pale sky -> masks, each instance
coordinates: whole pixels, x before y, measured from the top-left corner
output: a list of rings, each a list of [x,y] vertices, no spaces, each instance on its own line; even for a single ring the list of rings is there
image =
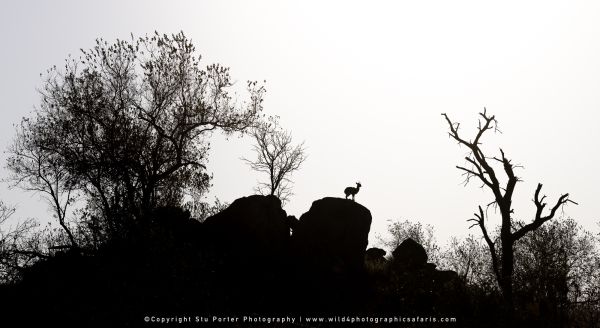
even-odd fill
[[[464,187],[456,165],[464,163],[465,150],[449,139],[442,111],[461,123],[465,133],[474,133],[478,114],[484,107],[497,116],[503,134],[482,140],[493,156],[499,147],[524,169],[516,173],[525,181],[517,186],[514,198],[516,215],[528,222],[534,215],[533,192],[540,181],[551,202],[566,191],[581,205],[565,207],[565,215],[571,216],[588,229],[597,232],[600,209],[598,197],[600,158],[600,2],[596,1],[276,1],[3,1],[0,5],[0,102],[0,145],[4,150],[14,135],[13,125],[33,110],[40,100],[36,91],[41,85],[40,74],[53,65],[61,66],[67,56],[92,47],[96,38],[115,39],[154,33],[184,33],[192,39],[205,64],[217,62],[229,67],[236,81],[266,80],[265,114],[281,116],[281,124],[291,131],[295,140],[306,142],[308,158],[301,170],[293,176],[295,195],[285,209],[298,217],[308,210],[313,201],[329,195],[343,197],[343,189],[359,181],[364,185],[355,199],[370,209],[373,216],[371,239],[385,228],[387,219],[410,219],[434,226],[442,245],[451,235],[465,235],[477,205],[489,203],[492,195],[475,184]],[[209,197],[229,202],[251,193],[259,177],[238,158],[252,156],[249,138],[227,140],[215,136],[208,169],[214,174],[214,186]],[[19,206],[18,217],[48,217],[45,205],[35,196],[0,186],[0,199]],[[2,166],[0,176],[7,176]],[[0,158],[3,167],[6,155]]]

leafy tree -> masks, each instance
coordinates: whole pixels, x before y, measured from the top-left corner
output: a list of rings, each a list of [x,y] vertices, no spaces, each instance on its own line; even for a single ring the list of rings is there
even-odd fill
[[[553,218],[560,207],[570,202],[574,203],[569,197],[569,193],[561,195],[548,213],[544,214],[546,196],[540,196],[542,184],[538,184],[534,194],[534,204],[536,208],[535,216],[531,222],[518,225],[512,216],[513,212],[512,203],[513,194],[519,178],[514,173],[515,165],[505,155],[504,151],[500,148],[500,157],[490,157],[484,154],[482,147],[482,136],[488,130],[497,131],[497,122],[495,116],[489,116],[485,109],[480,115],[477,133],[473,139],[466,139],[459,134],[460,123],[453,123],[446,114],[442,114],[445,118],[449,127],[449,136],[463,146],[467,147],[469,154],[465,159],[469,166],[457,166],[458,169],[464,172],[466,178],[465,183],[469,182],[471,178],[476,178],[493,193],[493,201],[487,206],[496,205],[501,215],[500,236],[500,246],[490,236],[485,224],[485,213],[481,205],[475,214],[475,218],[470,220],[474,222],[473,226],[479,227],[488,246],[493,266],[493,270],[502,293],[508,310],[513,311],[513,280],[515,256],[514,251],[515,244],[528,233],[533,233],[545,223]],[[493,163],[499,163],[506,176],[506,184],[502,185]]]
[[[17,138],[10,149],[8,167],[12,172],[12,181],[23,188],[43,193],[53,205],[55,214],[73,245],[77,242],[67,222],[67,211],[75,194],[85,201],[85,209],[79,213],[78,222],[87,224],[91,229],[84,229],[102,238],[118,235],[136,222],[142,222],[156,206],[180,206],[186,196],[201,197],[209,187],[211,177],[206,171],[206,163],[209,146],[208,138],[213,130],[228,134],[247,131],[260,117],[264,87],[254,82],[248,82],[249,100],[241,104],[236,103],[231,94],[233,84],[228,69],[216,63],[201,69],[200,60],[191,41],[182,33],[169,36],[156,34],[128,41],[120,40],[112,43],[99,39],[91,50],[82,50],[82,56],[76,59],[69,57],[61,70],[55,66],[47,71],[41,93],[41,102],[33,117],[24,119],[18,130]]]
[[[217,214],[221,212],[229,207],[230,203],[226,202],[222,202],[216,197],[213,203],[208,203],[202,200],[193,199],[187,202],[183,207],[189,212],[191,217],[198,221],[203,222],[208,218]]]
[[[555,219],[537,229],[535,234],[527,234],[514,245],[515,262],[514,269],[514,282],[515,306],[518,310],[517,317],[533,326],[553,327],[576,326],[593,326],[600,317],[600,256],[595,236],[581,227],[574,219]],[[487,244],[479,238],[470,235],[463,239],[453,238],[447,248],[442,252],[441,267],[453,270],[467,283],[473,302],[484,304],[494,299],[499,288],[495,279]],[[500,231],[496,229],[491,235],[498,241]]]
[[[42,233],[34,231],[39,225],[32,219],[28,219],[21,222],[17,222],[11,226],[8,225],[8,221],[15,212],[15,207],[8,205],[0,200],[0,284],[15,282],[20,276],[22,270],[33,262],[41,257],[47,257],[42,253],[41,246],[41,239]]]
[[[67,236],[71,246],[78,246],[74,235],[67,222],[67,211],[74,200],[75,192],[75,182],[63,164],[60,156],[44,147],[42,139],[47,131],[40,130],[30,119],[24,119],[21,124],[21,129],[17,131],[17,135],[13,144],[10,149],[11,156],[8,160],[8,167],[12,172],[13,186],[20,185],[24,190],[41,193],[48,203],[63,230]]]
[[[15,210],[16,210],[14,206],[12,206],[5,204],[1,199],[0,201],[0,224],[4,223],[14,214]]]
[[[491,264],[490,259],[487,255],[488,250],[486,245],[481,242],[481,240],[471,235],[463,239],[453,237],[446,249],[442,252],[441,259],[441,267],[455,271],[464,282],[471,286],[475,286],[488,293],[491,293],[497,290],[497,286]]]
[[[429,225],[424,226],[419,222],[415,222],[408,220],[403,221],[395,220],[396,221],[390,220],[387,229],[387,236],[378,236],[379,242],[386,248],[392,252],[406,239],[410,238],[423,246],[428,256],[428,261],[438,264],[440,257],[440,248],[437,243],[433,226]]]
[[[564,326],[568,321],[569,311],[582,305],[593,304],[598,305],[600,301],[598,297],[598,283],[600,276],[600,253],[595,245],[596,241],[591,233],[582,229],[575,220],[570,218],[562,220],[554,220],[540,227],[535,234],[527,234],[515,244],[515,283],[516,293],[523,308],[534,308],[546,322],[545,326],[553,325]],[[600,315],[600,310],[596,308],[596,315]]]
[[[270,122],[264,122],[260,124],[251,132],[255,142],[253,149],[257,156],[255,160],[243,159],[253,170],[268,174],[268,182],[260,182],[256,189],[259,194],[276,195],[284,204],[292,194],[290,177],[293,172],[297,171],[306,159],[305,150],[302,143],[297,145],[293,145],[291,133],[281,129],[276,119],[271,119]]]
[[[14,262],[11,258],[10,254],[12,246],[14,231],[10,232],[4,231],[3,226],[10,217],[11,217],[15,210],[15,208],[8,205],[1,201],[0,202],[0,283],[11,281],[12,276],[14,276],[12,263]]]

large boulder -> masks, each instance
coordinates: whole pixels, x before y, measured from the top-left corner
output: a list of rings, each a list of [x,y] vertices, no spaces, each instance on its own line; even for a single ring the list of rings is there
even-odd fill
[[[394,313],[399,307],[409,314],[424,313],[462,313],[465,301],[464,286],[455,271],[441,271],[436,269],[436,265],[432,263],[427,263],[428,256],[423,246],[411,238],[406,238],[392,253],[393,257],[391,261],[387,279],[381,279],[377,281],[378,290],[381,292],[373,307],[388,313]]]
[[[214,278],[211,283],[214,307],[222,311],[278,311],[285,307],[284,297],[286,283],[287,261],[289,257],[290,228],[287,214],[281,207],[281,202],[277,197],[255,195],[235,200],[227,209],[205,220],[203,224],[203,248]]]
[[[428,256],[423,246],[418,243],[410,238],[406,238],[393,252],[393,263],[394,267],[397,267],[410,270],[415,270],[423,268],[427,263]]]
[[[365,253],[365,260],[368,261],[380,261],[385,260],[386,251],[382,249],[378,248],[369,248]]]
[[[290,237],[290,229],[286,212],[282,209],[280,200],[274,196],[253,195],[235,200],[230,206],[221,212],[206,219],[203,225],[205,238],[228,255],[234,255],[240,259],[253,260],[260,258],[270,258],[284,255],[288,248]]]
[[[378,278],[377,276],[381,276],[386,274],[386,270],[388,266],[388,262],[385,257],[386,251],[382,249],[378,248],[369,248],[365,253],[364,264],[365,262],[365,267],[369,275],[374,276]]]
[[[302,215],[293,232],[292,239],[294,250],[301,261],[305,261],[322,269],[351,271],[360,270],[363,266],[365,251],[368,244],[368,236],[372,219],[370,211],[363,206],[353,201],[339,198],[324,198],[314,202],[308,212]]]
[[[355,309],[363,299],[365,275],[364,265],[365,251],[368,244],[368,236],[372,219],[370,211],[363,206],[353,201],[339,198],[324,198],[313,203],[309,211],[301,216],[293,231],[292,238],[292,250],[296,280],[296,289],[295,294],[300,308],[317,311],[338,311]]]

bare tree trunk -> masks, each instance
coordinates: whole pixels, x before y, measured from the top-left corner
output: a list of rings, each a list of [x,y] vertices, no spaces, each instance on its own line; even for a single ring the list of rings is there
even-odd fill
[[[534,220],[513,231],[512,218],[512,197],[516,185],[520,180],[514,173],[515,166],[505,155],[502,149],[500,149],[500,157],[490,157],[485,155],[480,147],[482,134],[488,130],[497,130],[497,122],[494,116],[489,116],[484,109],[479,122],[477,134],[474,139],[468,141],[459,135],[459,123],[453,123],[446,114],[442,114],[448,123],[450,131],[449,136],[469,149],[470,153],[465,159],[471,167],[457,166],[459,170],[463,171],[465,176],[465,183],[469,182],[471,178],[478,178],[484,187],[490,188],[495,200],[487,206],[497,205],[501,215],[500,240],[501,246],[500,259],[498,259],[495,243],[488,233],[485,223],[485,214],[481,206],[479,206],[479,213],[475,213],[475,218],[468,220],[474,222],[473,226],[479,226],[490,251],[494,273],[502,293],[507,313],[507,322],[514,322],[513,274],[514,270],[514,244],[527,233],[533,232],[546,222],[552,219],[559,208],[569,202],[578,204],[568,198],[570,194],[562,194],[547,216],[541,216],[546,204],[543,200],[547,197],[539,195],[543,184],[538,184],[534,197],[534,203],[536,207],[536,212]],[[497,177],[496,172],[490,163],[500,162],[507,179],[506,185],[502,185]]]
[[[503,199],[496,200],[500,202],[502,220],[500,240],[501,240],[502,253],[501,260],[501,281],[499,282],[505,302],[509,314],[512,314],[513,307],[513,282],[514,260],[514,244],[511,232],[511,217],[510,200],[503,198]]]
[[[503,246],[502,249],[502,255],[501,278],[500,285],[507,312],[508,310],[509,319],[512,319],[513,312],[514,308],[513,285],[514,257],[514,252],[513,245],[510,241],[510,236],[506,236],[509,238],[501,238]]]

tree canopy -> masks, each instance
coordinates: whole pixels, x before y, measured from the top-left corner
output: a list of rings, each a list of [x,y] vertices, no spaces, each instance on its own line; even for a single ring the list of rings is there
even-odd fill
[[[95,233],[105,235],[119,232],[133,221],[142,219],[156,206],[181,205],[186,196],[199,197],[209,188],[211,177],[205,168],[209,146],[208,137],[212,131],[220,130],[226,133],[243,132],[255,124],[261,114],[264,86],[254,82],[247,82],[249,98],[240,104],[233,98],[231,90],[234,83],[227,68],[218,64],[212,64],[203,69],[192,42],[182,33],[171,35],[157,34],[128,40],[117,40],[114,44],[99,38],[91,50],[82,50],[79,58],[69,57],[61,70],[55,66],[47,71],[41,91],[41,101],[33,117],[23,119],[10,152],[8,167],[12,172],[12,181],[23,188],[43,193],[50,202],[56,216],[74,245],[75,240],[68,226],[66,215],[74,195],[84,196],[86,209],[81,216]]]

